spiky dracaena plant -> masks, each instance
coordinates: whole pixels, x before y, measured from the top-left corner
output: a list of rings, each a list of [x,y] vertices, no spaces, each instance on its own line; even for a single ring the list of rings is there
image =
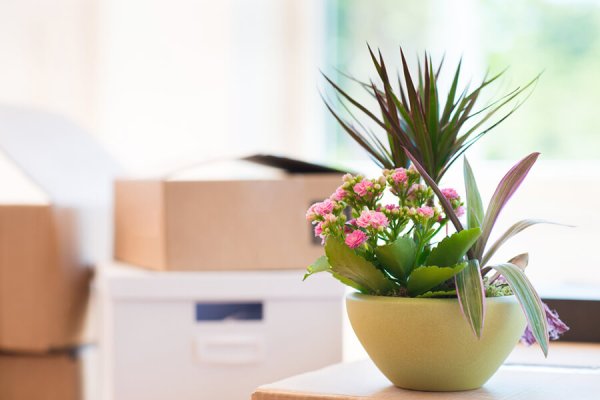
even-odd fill
[[[439,91],[439,77],[443,67],[443,59],[435,69],[430,56],[427,52],[419,63],[416,79],[412,76],[402,49],[400,49],[402,72],[398,74],[397,83],[392,82],[380,51],[377,58],[369,46],[369,52],[381,84],[363,82],[350,78],[365,89],[376,101],[379,110],[372,111],[351,96],[330,78],[324,74],[325,79],[331,86],[350,117],[346,119],[335,110],[332,103],[324,99],[326,106],[343,128],[358,144],[364,148],[380,167],[388,169],[407,166],[409,161],[405,153],[405,149],[419,162],[435,182],[439,182],[448,169],[469,147],[513,113],[523,102],[538,78],[534,79],[522,87],[518,87],[498,99],[478,108],[483,92],[502,76],[503,72],[483,81],[470,92],[468,86],[459,90],[462,61],[457,64],[449,91],[442,103]],[[366,116],[385,132],[388,141],[382,141],[375,132],[360,123],[352,111],[358,111]]]
[[[481,108],[476,107],[483,91],[499,78],[502,73],[485,80],[472,91],[465,87],[457,96],[461,67],[461,62],[456,68],[449,91],[442,106],[438,89],[438,81],[443,62],[434,69],[430,56],[426,53],[420,63],[416,81],[412,77],[401,49],[402,72],[394,89],[381,53],[376,57],[369,47],[370,55],[381,82],[379,86],[373,82],[365,83],[352,78],[371,94],[379,107],[378,112],[373,112],[353,98],[326,75],[325,80],[335,89],[344,108],[358,126],[342,117],[328,101],[324,99],[329,110],[347,133],[366,150],[379,166],[390,169],[408,166],[411,162],[428,185],[433,190],[446,214],[458,233],[464,229],[451,204],[437,185],[448,169],[470,146],[513,113],[528,96],[528,91],[537,81],[538,77]],[[548,350],[549,330],[543,303],[523,271],[527,263],[527,255],[520,255],[503,264],[487,265],[488,261],[502,244],[516,234],[533,225],[547,221],[529,219],[517,222],[488,248],[488,239],[499,214],[523,181],[540,154],[532,153],[517,163],[501,180],[485,211],[471,169],[465,158],[464,174],[467,197],[467,229],[481,232],[466,254],[464,267],[454,277],[454,285],[461,308],[477,337],[482,333],[485,310],[485,293],[484,278],[492,282],[502,275],[521,304],[533,336],[539,343],[544,353]],[[352,113],[348,104],[365,115],[384,131],[387,137],[387,143],[381,141],[376,134],[364,126]],[[486,277],[492,270],[496,271],[495,275]],[[336,273],[335,265],[327,267]],[[397,256],[405,257],[400,251]]]

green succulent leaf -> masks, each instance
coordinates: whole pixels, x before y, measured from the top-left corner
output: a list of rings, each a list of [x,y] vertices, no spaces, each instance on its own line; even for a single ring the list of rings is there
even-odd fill
[[[307,267],[307,269],[305,275],[304,274],[303,280],[305,280],[310,276],[317,273],[322,272],[331,272],[330,269],[331,268],[328,261],[326,256],[320,256],[314,263]]]
[[[467,208],[467,228],[481,228],[484,218],[484,210],[481,198],[473,172],[466,156],[464,159],[464,179],[466,192]]]
[[[455,283],[457,295],[461,309],[475,335],[480,338],[482,334],[485,314],[485,296],[484,287],[478,261],[476,260],[469,260],[466,267],[459,273],[455,277]]]
[[[303,278],[303,281],[307,279],[311,275],[322,272],[326,272],[330,273],[333,277],[345,285],[349,286],[358,290],[361,292],[368,292],[368,289],[353,281],[333,271],[326,256],[325,255],[320,257],[312,264],[308,267],[306,273]]]
[[[361,292],[362,293],[369,293],[369,289],[350,279],[338,274],[334,272],[331,272],[331,275],[340,282],[345,285],[353,288]]]
[[[477,240],[482,231],[478,228],[472,228],[457,232],[443,239],[430,253],[425,263],[427,265],[436,265],[442,267],[458,264]]]
[[[547,322],[545,312],[542,301],[523,271],[516,265],[509,263],[496,265],[491,267],[500,272],[505,279],[520,303],[528,322],[534,337],[539,344],[545,356],[547,357],[549,338]]]
[[[387,278],[376,266],[358,254],[339,239],[332,237],[327,239],[325,246],[325,252],[333,273],[335,277],[347,284],[345,281],[349,281],[355,284],[354,287],[365,293],[378,294],[385,294],[394,290],[396,286],[392,280]]]
[[[447,267],[429,266],[420,266],[413,270],[408,279],[407,286],[408,294],[413,297],[423,294],[434,288],[454,276],[466,267],[467,263],[462,263]]]
[[[416,250],[416,244],[410,237],[402,236],[391,243],[386,245],[377,247],[375,253],[378,261],[389,274],[398,279],[404,281],[411,271],[415,262]]]

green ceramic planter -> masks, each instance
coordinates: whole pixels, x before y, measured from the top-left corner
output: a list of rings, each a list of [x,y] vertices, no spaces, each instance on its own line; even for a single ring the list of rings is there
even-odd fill
[[[372,360],[384,375],[397,387],[408,389],[430,391],[455,391],[475,389],[482,386],[498,369],[517,343],[526,326],[526,322],[516,298],[512,296],[488,298],[482,338],[477,339],[462,314],[457,299],[433,299],[374,296],[352,293],[346,299],[348,315],[354,331]]]

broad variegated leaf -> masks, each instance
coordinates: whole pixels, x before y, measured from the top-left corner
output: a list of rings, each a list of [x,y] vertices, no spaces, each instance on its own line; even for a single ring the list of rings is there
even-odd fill
[[[480,269],[479,264],[477,260],[469,260],[466,267],[460,273],[455,276],[455,285],[458,298],[461,309],[475,335],[480,339],[483,329],[485,314],[485,292]]]
[[[504,207],[523,181],[531,168],[536,161],[540,153],[532,153],[520,161],[514,166],[509,171],[500,182],[494,194],[491,199],[485,215],[482,227],[482,233],[474,248],[474,257],[481,261],[484,250],[493,227],[500,213]]]
[[[549,337],[546,316],[542,301],[525,274],[517,265],[507,263],[492,266],[492,268],[501,273],[505,279],[520,303],[528,322],[534,337],[539,344],[545,356],[547,357]]]
[[[531,226],[538,224],[551,224],[555,225],[570,226],[540,219],[525,219],[518,222],[514,224],[497,240],[492,244],[487,251],[484,256],[481,264],[485,266],[489,262],[491,258],[496,252],[503,244],[514,236]]]
[[[520,268],[523,272],[527,266],[529,262],[529,253],[522,253],[510,259],[507,263],[513,264]],[[501,276],[501,272],[496,272],[488,281],[490,284],[494,282]],[[482,272],[487,272],[492,268],[488,267],[482,270]]]
[[[466,192],[467,208],[467,228],[481,228],[484,218],[484,211],[482,201],[474,175],[466,157],[464,159],[464,179]]]

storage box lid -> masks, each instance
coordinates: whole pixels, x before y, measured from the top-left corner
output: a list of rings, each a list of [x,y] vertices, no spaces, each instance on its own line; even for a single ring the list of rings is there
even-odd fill
[[[176,272],[148,271],[120,263],[110,263],[101,266],[95,283],[99,289],[115,299],[147,300],[237,300],[284,299],[304,298],[313,300],[324,299],[342,299],[346,288],[328,274],[317,274],[302,282],[304,271],[300,270],[263,271]]]
[[[205,161],[182,167],[167,173],[161,177],[165,180],[187,181],[200,180],[252,180],[281,179],[293,175],[337,174],[342,174],[346,172],[340,169],[278,155],[262,154],[255,154],[247,156],[225,157]]]

